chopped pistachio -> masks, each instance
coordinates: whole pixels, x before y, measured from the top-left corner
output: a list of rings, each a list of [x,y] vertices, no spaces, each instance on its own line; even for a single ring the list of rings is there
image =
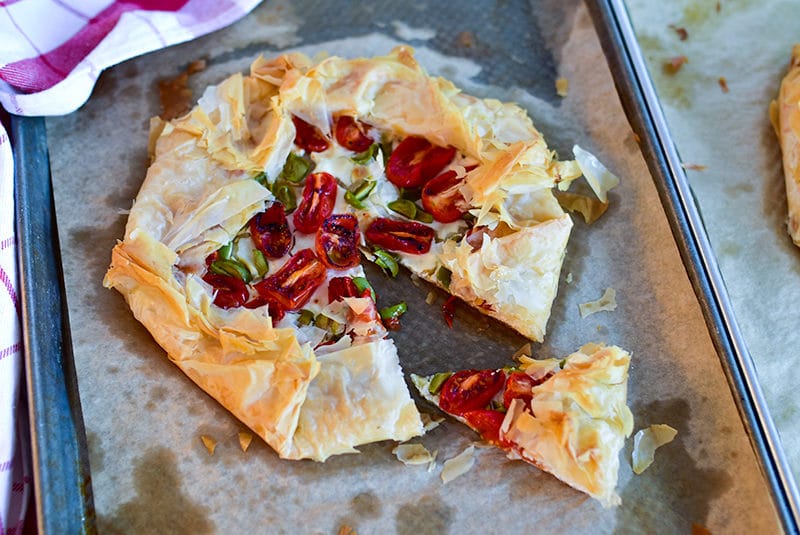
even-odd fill
[[[403,216],[409,219],[415,219],[417,212],[417,208],[414,202],[406,199],[398,199],[388,203],[387,207],[394,212]]]
[[[266,188],[269,189],[269,182],[267,174],[263,172],[253,177],[253,179]]]
[[[280,181],[276,181],[271,190],[276,199],[282,203],[287,214],[291,213],[296,209],[297,203],[295,191],[287,181],[281,180]]]
[[[232,259],[227,260],[219,260],[212,262],[209,268],[212,272],[221,275],[226,275],[238,278],[249,284],[252,279],[252,275],[248,269],[244,265],[237,261]]]
[[[233,243],[232,241],[224,245],[218,249],[219,259],[227,260],[231,258],[233,247]]]
[[[358,200],[363,200],[367,198],[371,193],[377,185],[377,181],[373,180],[365,180],[358,183],[352,190],[353,196]]]
[[[449,289],[451,281],[452,273],[449,269],[443,266],[440,266],[437,271],[436,275],[437,281],[441,284],[444,289]]]
[[[303,181],[308,174],[313,168],[313,163],[306,159],[293,153],[289,153],[285,164],[279,176],[279,178],[283,179],[295,184],[298,184]]]
[[[407,305],[403,300],[399,303],[388,307],[386,307],[380,310],[380,317],[384,320],[396,319],[403,315],[407,310]]]
[[[416,207],[416,213],[414,219],[421,222],[426,223],[433,223],[433,216],[429,213],[418,207]]]
[[[396,258],[389,252],[377,247],[375,247],[373,251],[375,264],[382,268],[387,275],[394,277],[399,273],[399,265]]]
[[[433,375],[428,386],[428,390],[431,395],[435,395],[439,393],[444,383],[452,374],[452,372],[441,372]]]
[[[269,271],[269,265],[267,260],[263,252],[257,249],[252,249],[252,255],[254,262],[254,266],[256,270],[259,277],[264,277]]]
[[[345,191],[344,198],[347,203],[356,208],[361,210],[365,209],[365,205],[359,200],[355,196],[351,191]]]
[[[377,300],[375,292],[371,285],[365,277],[353,277],[352,280],[360,295],[365,289],[369,289],[370,295],[373,301]]]
[[[298,324],[303,326],[312,324],[315,318],[315,314],[310,310],[306,309],[302,309],[298,318]]]
[[[380,148],[382,155],[384,167],[386,166],[393,150],[391,141],[387,140],[382,140],[380,144]]]
[[[368,149],[351,157],[351,160],[355,163],[362,165],[366,164],[376,156],[379,146],[377,143],[373,143]]]

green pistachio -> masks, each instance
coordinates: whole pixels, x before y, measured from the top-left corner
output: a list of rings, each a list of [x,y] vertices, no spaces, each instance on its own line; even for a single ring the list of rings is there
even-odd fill
[[[235,277],[240,279],[247,283],[248,283],[252,280],[252,276],[250,272],[246,267],[236,260],[229,259],[227,260],[219,260],[212,262],[209,268],[212,272],[221,275],[226,275]]]
[[[389,252],[377,247],[376,246],[373,250],[375,264],[379,266],[388,276],[395,277],[399,272],[399,265],[396,258]]]
[[[371,285],[365,277],[353,277],[352,280],[360,295],[364,290],[368,289],[370,293],[372,300],[376,302],[376,295],[374,290]]]
[[[414,220],[417,213],[417,208],[413,201],[405,199],[397,199],[387,204],[387,207],[394,212],[410,219]]]
[[[429,384],[428,390],[431,395],[436,395],[441,389],[444,383],[452,374],[452,372],[442,372],[433,375]]]
[[[437,271],[436,275],[437,281],[441,284],[444,289],[449,289],[451,281],[452,273],[449,269],[443,266],[440,266]]]
[[[286,180],[294,184],[297,184],[301,183],[313,168],[313,162],[306,159],[293,153],[289,153],[283,169],[280,174],[279,178]]]
[[[351,157],[351,160],[355,163],[362,165],[366,164],[374,158],[379,148],[379,144],[373,143],[368,149]]]

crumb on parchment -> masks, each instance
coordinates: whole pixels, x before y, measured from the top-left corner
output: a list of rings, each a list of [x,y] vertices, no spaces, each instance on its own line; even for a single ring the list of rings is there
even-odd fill
[[[579,304],[580,317],[583,318],[601,311],[613,311],[617,308],[616,297],[616,290],[610,287],[605,290],[603,295],[597,300]]]
[[[673,75],[677,73],[688,60],[687,56],[683,55],[679,55],[670,58],[665,61],[663,65],[663,70],[668,74]]]
[[[705,165],[693,163],[683,163],[682,162],[681,167],[686,170],[703,171],[707,169],[707,166]]]
[[[688,31],[683,27],[679,27],[675,25],[671,24],[669,26],[670,30],[671,29],[676,33],[681,41],[683,41],[687,40],[688,36]]]
[[[569,83],[568,79],[563,77],[558,77],[555,82],[555,86],[557,95],[563,98],[567,96],[569,87]]]
[[[201,435],[200,438],[203,444],[207,450],[209,454],[213,456],[218,442],[208,435]]]
[[[253,437],[251,433],[243,431],[238,433],[238,438],[240,446],[243,452],[246,452],[250,445]]]

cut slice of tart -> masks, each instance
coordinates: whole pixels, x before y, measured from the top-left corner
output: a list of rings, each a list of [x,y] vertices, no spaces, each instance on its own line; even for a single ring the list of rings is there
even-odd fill
[[[575,488],[596,498],[605,506],[617,505],[621,501],[615,490],[618,474],[620,451],[633,426],[633,417],[626,403],[628,370],[630,355],[619,347],[588,344],[562,360],[536,360],[522,356],[519,366],[493,370],[468,370],[440,373],[428,377],[411,376],[422,396],[445,412],[461,421],[477,432],[482,439],[506,451],[510,458],[523,460],[536,466]]]

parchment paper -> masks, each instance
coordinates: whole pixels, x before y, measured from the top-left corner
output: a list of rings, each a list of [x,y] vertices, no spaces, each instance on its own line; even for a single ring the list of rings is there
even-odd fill
[[[780,148],[768,116],[769,102],[777,97],[780,80],[786,72],[792,45],[800,40],[800,4],[793,1],[723,2],[718,12],[713,1],[658,3],[630,0],[630,12],[682,161],[708,166],[702,171],[689,171],[689,177],[738,320],[755,364],[771,412],[796,479],[800,474],[800,397],[797,393],[796,369],[800,355],[800,316],[797,305],[800,300],[800,249],[793,245],[786,231],[786,202]],[[665,58],[683,54],[690,60],[674,75],[665,74],[661,66]],[[667,24],[686,28],[689,37],[681,42]],[[717,78],[725,76],[730,92],[723,93]]]
[[[344,2],[268,2],[228,30],[123,64],[105,74],[89,103],[76,114],[48,120],[48,134],[77,371],[88,436],[98,525],[104,533],[304,532],[335,533],[344,525],[363,533],[688,532],[695,523],[717,532],[777,532],[776,516],[664,216],[652,180],[626,122],[589,17],[582,3],[574,2],[372,3],[356,7]],[[615,343],[633,352],[629,396],[637,427],[666,422],[679,430],[678,439],[658,451],[655,464],[640,477],[630,470],[631,439],[623,452],[618,486],[624,505],[609,510],[527,464],[509,461],[495,449],[478,449],[476,467],[445,486],[440,479],[441,462],[459,453],[477,437],[460,423],[446,422],[418,441],[439,453],[436,470],[404,466],[391,455],[392,443],[364,446],[360,455],[339,456],[324,463],[282,461],[260,441],[243,454],[236,438],[242,426],[180,373],[129,312],[121,296],[100,286],[114,241],[122,236],[126,215],[146,170],[147,118],[159,112],[155,80],[179,74],[191,60],[206,58],[210,68],[191,79],[196,90],[245,68],[258,53],[272,54],[289,46],[312,54],[322,51],[348,56],[381,54],[402,41],[415,45],[420,62],[432,73],[446,76],[469,93],[517,101],[526,107],[553,147],[568,158],[574,141],[595,152],[622,180],[604,217],[589,228],[577,218],[545,344],[534,347],[538,357],[563,356],[588,341]],[[411,308],[395,338],[405,372],[428,373],[444,369],[501,366],[525,340],[470,310],[459,309],[453,329],[447,329],[440,313],[441,293],[433,306],[424,304],[430,287],[414,285],[407,275],[388,281],[372,268],[367,273],[387,303],[403,297]],[[580,318],[577,304],[598,298],[607,286],[617,289],[618,310]],[[563,101],[554,91],[557,76],[569,78],[570,92]],[[220,442],[212,457],[201,444],[202,433]]]

